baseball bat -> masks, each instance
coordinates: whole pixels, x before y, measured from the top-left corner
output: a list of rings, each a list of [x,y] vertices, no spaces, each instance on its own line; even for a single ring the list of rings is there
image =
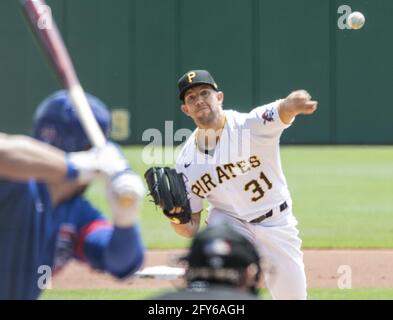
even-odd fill
[[[93,146],[97,147],[101,147],[105,145],[106,141],[105,137],[94,116],[90,107],[84,91],[80,83],[74,68],[73,64],[57,26],[53,18],[49,7],[44,0],[21,0],[22,7],[26,18],[29,23],[30,27],[47,59],[54,70],[57,77],[61,84],[68,92],[85,132]]]
[[[106,143],[106,139],[93,114],[84,91],[77,76],[74,66],[65,45],[61,35],[53,18],[50,7],[46,4],[44,0],[20,0],[23,10],[23,12],[32,32],[50,64],[62,86],[67,90],[76,112],[79,119],[91,144],[95,147],[103,147]],[[132,205],[135,199],[132,195],[123,193],[117,196],[122,206],[128,206]]]

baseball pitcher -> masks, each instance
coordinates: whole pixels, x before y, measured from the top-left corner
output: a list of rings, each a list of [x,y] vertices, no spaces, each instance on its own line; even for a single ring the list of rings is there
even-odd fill
[[[197,128],[185,143],[176,162],[176,172],[181,179],[173,179],[174,173],[168,167],[163,173],[161,168],[150,168],[145,175],[151,192],[155,197],[155,202],[161,206],[175,231],[181,236],[193,237],[199,229],[201,212],[205,200],[209,203],[207,224],[227,222],[254,242],[261,256],[263,273],[266,284],[274,299],[307,299],[306,279],[301,248],[301,240],[298,235],[297,221],[292,212],[292,201],[280,160],[279,143],[282,132],[292,124],[298,114],[311,114],[317,109],[317,104],[305,90],[293,91],[287,97],[256,108],[247,113],[241,113],[234,110],[223,110],[224,95],[208,71],[202,70],[192,70],[183,75],[178,82],[182,112],[194,120]],[[170,202],[166,200],[171,190],[176,190],[182,197],[172,196]],[[178,190],[183,188],[180,182],[184,182],[185,195]],[[168,192],[163,194],[163,189]]]

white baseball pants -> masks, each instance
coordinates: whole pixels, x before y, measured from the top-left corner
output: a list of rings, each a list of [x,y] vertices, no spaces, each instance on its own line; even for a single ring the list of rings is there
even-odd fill
[[[270,292],[273,299],[282,300],[290,300],[307,299],[307,290],[305,270],[303,260],[303,254],[301,250],[301,240],[298,235],[297,221],[292,212],[292,208],[289,207],[281,213],[278,207],[273,210],[273,216],[259,223],[255,224],[249,223],[238,219],[219,209],[214,208],[210,210],[208,218],[208,224],[222,223],[223,220],[229,222],[232,226],[251,240],[258,249],[261,257],[262,266],[262,270],[266,286]]]

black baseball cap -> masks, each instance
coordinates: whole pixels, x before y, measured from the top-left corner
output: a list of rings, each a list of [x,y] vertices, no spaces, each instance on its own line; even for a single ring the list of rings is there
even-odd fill
[[[186,256],[181,259],[187,262],[190,268],[206,267],[214,269],[243,269],[253,263],[258,264],[259,262],[259,255],[254,245],[244,236],[225,223],[219,225],[209,226],[205,229],[196,235],[191,244],[190,250]]]
[[[178,81],[178,87],[180,92],[179,96],[180,100],[184,101],[184,96],[186,91],[191,88],[195,86],[203,84],[207,84],[212,86],[214,90],[218,91],[218,87],[213,78],[208,71],[204,70],[191,70],[184,74]]]

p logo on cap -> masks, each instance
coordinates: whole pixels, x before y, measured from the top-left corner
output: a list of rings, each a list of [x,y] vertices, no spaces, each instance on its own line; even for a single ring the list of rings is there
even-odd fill
[[[196,76],[195,72],[190,72],[187,74],[188,80],[189,81],[187,82],[192,83],[193,78],[197,77]]]
[[[218,91],[218,87],[213,78],[208,71],[204,70],[191,70],[186,73],[178,80],[179,96],[180,100],[184,100],[184,96],[186,91],[191,88],[195,86],[205,84],[209,85],[216,91]]]

